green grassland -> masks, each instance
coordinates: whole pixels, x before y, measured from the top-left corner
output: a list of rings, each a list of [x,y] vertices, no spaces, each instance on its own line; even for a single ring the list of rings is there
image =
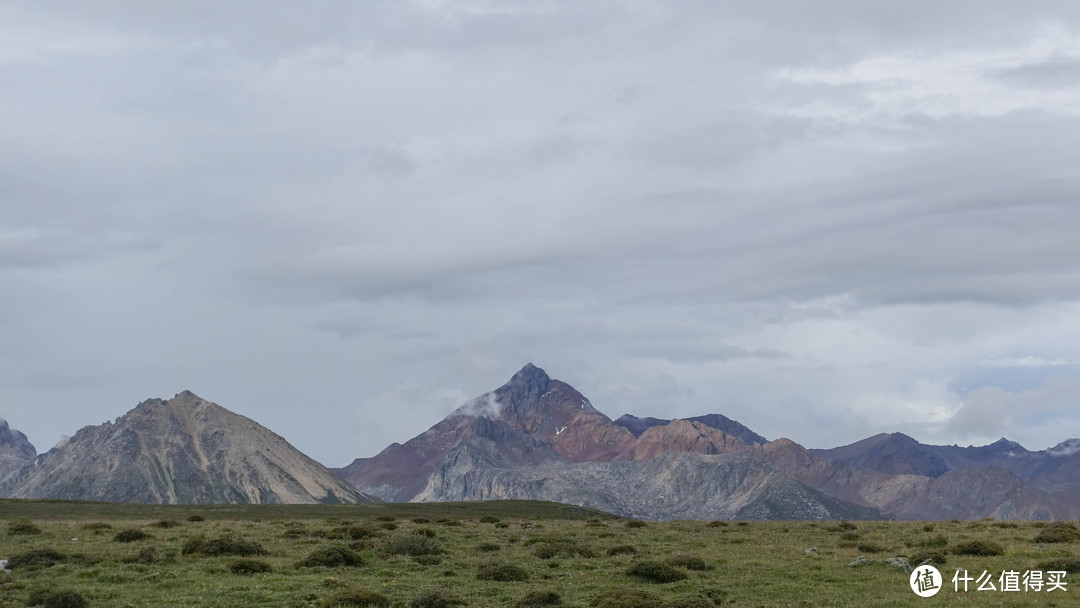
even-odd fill
[[[0,573],[0,606],[91,607],[390,606],[429,608],[452,606],[707,608],[714,606],[1075,606],[1080,592],[1080,534],[1074,525],[1033,522],[636,522],[570,506],[525,501],[339,506],[171,506],[0,500],[0,559],[12,559],[12,573]],[[953,591],[951,577],[958,567],[973,573],[1034,570],[1069,569],[1067,592]],[[885,564],[893,556],[938,560],[946,586],[935,598],[921,599],[909,590],[907,573]],[[865,567],[847,566],[862,554],[874,561]],[[970,551],[1001,555],[964,555],[964,546]]]

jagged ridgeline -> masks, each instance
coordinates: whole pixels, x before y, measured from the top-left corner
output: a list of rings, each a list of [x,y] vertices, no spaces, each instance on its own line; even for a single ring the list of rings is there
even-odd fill
[[[1029,519],[1075,519],[1080,517],[1080,442],[1072,439],[1046,451],[1032,452],[1005,440],[984,447],[926,446],[900,434],[878,436],[832,450],[809,450],[786,438],[771,441],[720,413],[672,420],[624,415],[613,422],[572,387],[528,363],[504,385],[471,401],[405,444],[393,444],[374,457],[358,459],[338,472],[358,489],[390,501],[435,501],[509,498],[559,501],[644,519],[820,519],[849,518],[974,519],[986,517]]]
[[[0,484],[0,495],[17,498],[47,498],[102,501],[179,504],[246,503],[352,503],[372,501],[274,433],[251,420],[185,391],[168,400],[149,399],[114,421],[81,429],[67,442],[19,468],[9,471]]]
[[[642,519],[1028,519],[1080,519],[1080,440],[1070,439],[1044,451],[1030,451],[1005,438],[986,447],[931,446],[899,433],[882,434],[829,450],[809,450],[787,438],[770,440],[720,413],[672,420],[625,415],[612,421],[577,390],[528,363],[504,385],[465,404],[422,434],[337,470],[328,470],[255,422],[185,391],[166,401],[151,398],[113,422],[81,429],[71,440],[39,456],[24,436],[0,420],[0,496],[154,503],[296,503],[415,502],[522,499],[560,502]]]

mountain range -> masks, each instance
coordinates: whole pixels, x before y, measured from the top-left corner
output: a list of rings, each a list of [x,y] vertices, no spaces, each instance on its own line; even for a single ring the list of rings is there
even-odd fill
[[[172,503],[431,501],[537,499],[575,504],[642,519],[1075,519],[1080,518],[1080,439],[1069,439],[1048,450],[1030,451],[1005,439],[980,447],[925,445],[901,433],[881,434],[833,449],[807,449],[785,437],[770,441],[736,421],[717,413],[676,420],[624,415],[612,421],[572,387],[528,363],[505,384],[466,403],[420,435],[339,469],[326,469],[262,426],[185,391],[170,400],[149,399],[112,423],[82,428],[71,440],[39,456],[23,435],[0,421],[0,496]]]

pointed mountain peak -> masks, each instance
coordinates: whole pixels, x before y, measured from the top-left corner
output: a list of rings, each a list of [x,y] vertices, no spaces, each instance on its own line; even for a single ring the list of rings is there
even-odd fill
[[[524,388],[531,393],[535,391],[538,395],[546,392],[550,385],[551,379],[544,370],[536,366],[530,362],[513,375],[508,384]]]
[[[0,419],[0,449],[9,449],[32,458],[36,455],[36,451],[23,433],[15,429],[11,429],[5,419]]]
[[[1007,439],[1003,437],[988,446],[1001,449],[1015,450],[1017,449],[1027,451],[1021,444]]]
[[[191,404],[206,401],[189,390],[183,390],[175,395],[173,398],[168,400],[169,403],[184,404]]]

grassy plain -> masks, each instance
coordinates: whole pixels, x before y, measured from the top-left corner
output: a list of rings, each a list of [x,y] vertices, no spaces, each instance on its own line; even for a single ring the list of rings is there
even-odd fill
[[[714,606],[1075,606],[1080,592],[1080,533],[1073,527],[1030,522],[635,522],[569,506],[522,501],[341,506],[170,506],[0,500],[0,559],[13,559],[13,572],[0,574],[0,607],[39,605],[49,608],[99,607],[390,606],[425,608],[456,606],[707,608]],[[985,570],[997,577],[1002,571],[1048,570],[1047,560],[1056,560],[1071,570],[1067,591],[1041,592],[954,591],[950,578],[958,567],[977,576]],[[909,588],[907,573],[884,563],[893,556],[943,559],[944,590],[931,599],[918,598]],[[1002,555],[962,555],[961,546],[976,542],[976,553],[1001,548]],[[874,561],[865,567],[847,566],[861,554]]]

